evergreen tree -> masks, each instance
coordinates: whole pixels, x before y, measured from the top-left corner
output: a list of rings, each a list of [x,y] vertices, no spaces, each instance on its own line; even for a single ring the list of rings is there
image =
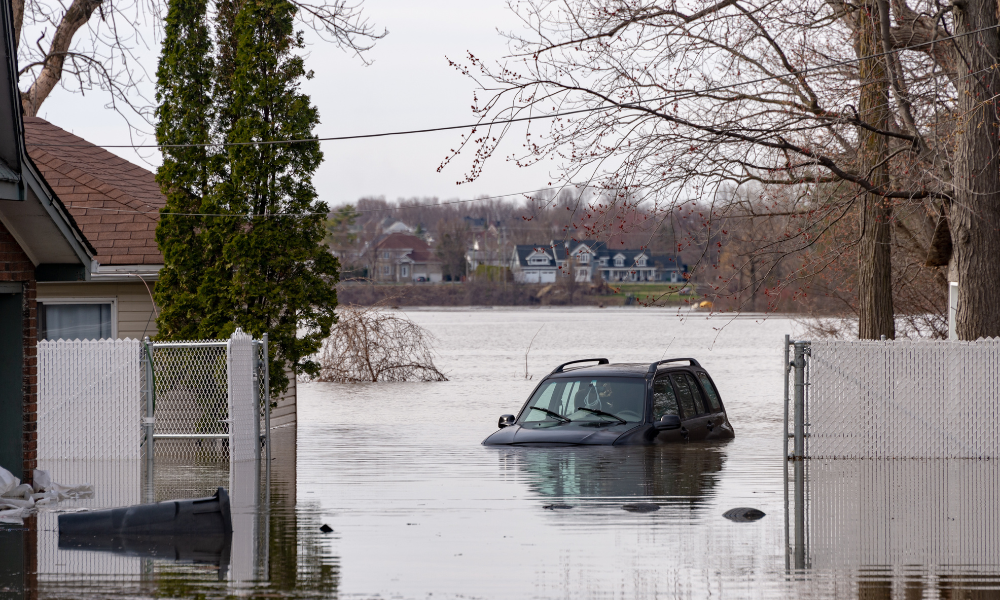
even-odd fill
[[[198,292],[207,265],[201,241],[201,217],[180,215],[168,213],[201,213],[203,200],[212,182],[212,159],[206,147],[164,147],[162,164],[155,177],[167,199],[156,232],[156,239],[165,262],[155,289],[156,304],[160,308],[157,320],[160,339],[196,339],[203,307]],[[165,23],[165,32],[157,74],[156,96],[158,100],[156,138],[160,145],[209,143],[211,137],[213,60],[210,33],[206,20],[206,0],[169,0]]]
[[[315,373],[319,365],[307,358],[318,350],[335,320],[338,262],[323,245],[326,204],[317,200],[311,178],[323,158],[317,141],[270,145],[266,142],[313,138],[313,128],[318,122],[318,112],[298,87],[306,74],[303,59],[295,53],[304,46],[301,33],[294,32],[295,6],[286,0],[228,0],[220,4],[218,26],[219,59],[216,74],[217,129],[224,141],[239,144],[226,147],[224,178],[214,187],[207,204],[215,211],[240,217],[207,220],[203,242],[215,258],[201,285],[202,297],[208,300],[200,332],[205,337],[224,337],[238,326],[258,337],[267,331],[273,348],[271,378],[275,390],[287,388],[286,364],[296,372]]]

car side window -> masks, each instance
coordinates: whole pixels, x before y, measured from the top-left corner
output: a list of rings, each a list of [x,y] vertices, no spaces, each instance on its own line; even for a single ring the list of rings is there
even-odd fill
[[[689,373],[683,373],[687,381],[696,405],[699,414],[704,414],[709,412],[706,408],[706,403],[702,393],[701,392],[693,375]]]
[[[695,405],[695,399],[685,373],[680,372],[671,374],[671,378],[676,386],[679,404],[683,414],[683,418],[689,418],[697,416],[700,412]]]
[[[678,405],[676,396],[672,386],[667,378],[661,378],[654,381],[653,392],[653,421],[659,421],[664,415],[678,415]]]
[[[721,404],[718,393],[708,375],[703,372],[698,372],[697,374],[707,397],[712,412],[717,412],[721,411]]]

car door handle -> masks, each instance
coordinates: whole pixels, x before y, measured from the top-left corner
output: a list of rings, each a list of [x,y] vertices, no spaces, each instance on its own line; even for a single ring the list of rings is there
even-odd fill
[[[706,422],[706,426],[708,430],[708,431],[712,431],[712,430],[714,426],[713,422],[710,420]]]

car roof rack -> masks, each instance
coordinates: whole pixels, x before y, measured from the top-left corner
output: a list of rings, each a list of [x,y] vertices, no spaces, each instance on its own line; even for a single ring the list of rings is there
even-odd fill
[[[606,358],[591,358],[589,359],[581,359],[567,362],[560,365],[553,370],[550,374],[560,373],[564,371],[564,367],[577,363],[590,362],[596,361],[598,365],[602,365],[609,364],[609,360]]]
[[[669,359],[661,360],[651,364],[649,367],[648,374],[654,374],[662,364],[680,361],[689,361],[690,366],[697,368],[702,368],[700,364],[696,359],[692,358],[673,358]]]

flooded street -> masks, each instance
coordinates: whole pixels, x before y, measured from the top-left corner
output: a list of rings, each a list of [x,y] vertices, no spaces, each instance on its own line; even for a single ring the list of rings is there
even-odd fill
[[[341,563],[341,594],[422,597],[432,594],[448,597],[703,597],[716,594],[765,597],[779,593],[784,565],[781,441],[782,419],[781,340],[792,324],[786,320],[705,320],[703,314],[683,321],[668,311],[557,309],[410,312],[409,316],[438,336],[439,366],[449,375],[449,382],[345,386],[318,383],[303,387],[300,411],[299,497],[316,497],[335,532],[330,546]],[[652,362],[662,357],[695,356],[716,379],[738,437],[729,443],[697,444],[667,448],[486,448],[479,443],[495,430],[499,414],[516,413],[541,376],[566,360],[602,356],[617,362]],[[721,516],[726,509],[742,506],[756,507],[769,515],[756,523],[732,523]],[[639,501],[659,504],[656,513],[629,513],[621,506]],[[527,368],[532,380],[525,379],[525,350],[534,335]]]
[[[706,319],[703,313],[680,319],[673,310],[575,309],[409,310],[405,313],[436,336],[437,366],[449,376],[449,382],[342,385],[311,383],[300,385],[296,463],[275,463],[271,502],[256,568],[261,577],[225,582],[213,566],[144,561],[128,574],[66,573],[56,576],[39,572],[35,580],[39,598],[171,597],[410,598],[1000,598],[996,505],[974,497],[967,527],[986,533],[910,552],[906,544],[925,544],[919,536],[907,538],[916,521],[933,522],[932,508],[913,512],[914,521],[869,518],[869,506],[854,506],[837,495],[864,461],[809,465],[823,500],[815,505],[837,519],[813,515],[818,530],[804,569],[797,569],[786,551],[782,445],[782,339],[797,328],[785,318]],[[650,362],[669,357],[694,357],[713,375],[737,435],[733,441],[658,447],[503,448],[481,446],[502,413],[516,413],[541,377],[562,361],[605,356],[613,362]],[[942,489],[966,476],[997,482],[996,466],[986,461],[962,461],[942,470]],[[910,460],[902,471],[888,466],[886,495],[870,495],[873,506],[885,501],[922,463]],[[735,507],[757,508],[767,515],[755,522],[728,521],[722,514]],[[293,429],[275,432],[276,456],[286,456]],[[897,540],[890,553],[877,540]],[[634,510],[639,503],[655,504],[656,510]]]

